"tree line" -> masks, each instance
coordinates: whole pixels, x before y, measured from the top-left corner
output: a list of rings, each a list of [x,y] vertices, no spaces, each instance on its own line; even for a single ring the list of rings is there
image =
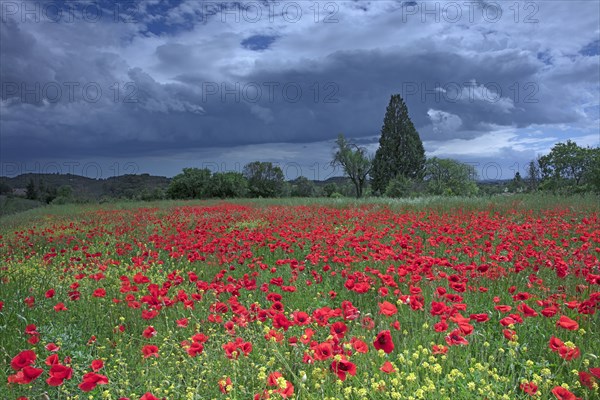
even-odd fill
[[[346,175],[354,184],[356,198],[361,197],[370,181],[372,194],[381,196],[400,197],[426,195],[475,196],[481,191],[476,183],[477,175],[473,166],[451,159],[434,157],[427,159],[421,139],[409,117],[407,107],[400,95],[392,95],[386,111],[378,148],[374,156],[370,156],[365,148],[351,142],[340,133],[336,142],[336,148],[332,163],[342,167]],[[514,179],[503,188],[503,192],[544,191],[566,194],[590,192],[600,193],[600,148],[581,147],[569,139],[567,143],[557,143],[548,154],[531,161],[528,166],[528,175],[524,180],[517,171]]]

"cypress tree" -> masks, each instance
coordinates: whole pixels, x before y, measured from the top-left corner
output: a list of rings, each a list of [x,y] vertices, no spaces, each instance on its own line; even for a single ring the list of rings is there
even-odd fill
[[[420,179],[426,160],[424,148],[419,135],[410,119],[406,105],[400,95],[391,96],[386,112],[379,142],[379,147],[375,154],[371,174],[373,191],[383,195],[390,180],[400,176],[410,179]]]

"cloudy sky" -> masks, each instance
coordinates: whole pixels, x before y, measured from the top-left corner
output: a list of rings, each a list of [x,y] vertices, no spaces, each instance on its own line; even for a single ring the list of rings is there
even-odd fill
[[[386,107],[392,94],[401,93],[429,156],[447,157],[474,164],[481,178],[511,178],[517,169],[524,175],[526,162],[549,151],[553,144],[570,139],[584,146],[600,145],[600,2],[596,1],[376,1],[268,1],[226,2],[190,0],[148,0],[136,2],[18,1],[0,1],[0,158],[3,176],[29,172],[68,172],[100,178],[131,172],[173,176],[184,167],[208,167],[214,171],[240,170],[245,163],[256,160],[277,162],[291,180],[300,174],[317,180],[341,173],[329,167],[335,139],[340,132],[375,153]]]

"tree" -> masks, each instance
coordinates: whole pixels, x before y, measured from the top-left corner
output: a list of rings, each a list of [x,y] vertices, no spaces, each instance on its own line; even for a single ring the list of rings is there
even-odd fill
[[[314,197],[316,193],[316,189],[314,183],[304,176],[300,176],[294,180],[290,182],[292,185],[291,196],[296,197]]]
[[[420,178],[426,160],[424,148],[419,135],[410,119],[407,107],[400,95],[392,95],[387,107],[378,148],[373,161],[372,182],[374,192],[381,194],[384,193],[390,180],[398,176],[414,179]]]
[[[0,195],[12,194],[12,187],[6,183],[4,182],[0,182]]]
[[[477,194],[478,188],[475,182],[476,175],[473,166],[468,165],[452,159],[442,159],[434,157],[426,161],[424,172],[424,178],[427,190],[430,194],[439,195],[471,196]]]
[[[331,197],[334,193],[338,193],[339,191],[338,185],[334,182],[332,182],[327,184],[323,187],[323,191],[326,197]]]
[[[341,165],[345,174],[349,177],[353,184],[355,189],[356,197],[359,198],[363,195],[363,190],[372,167],[372,160],[367,156],[366,149],[360,147],[355,144],[348,142],[341,133],[336,141],[337,150],[332,161],[333,166]]]
[[[531,160],[528,165],[527,170],[526,184],[529,191],[535,191],[538,189],[540,178],[540,172],[539,167],[538,160]]]
[[[246,164],[242,173],[248,181],[249,192],[252,197],[276,197],[281,195],[284,184],[284,175],[280,167],[274,165],[270,162],[264,162],[257,161]]]
[[[28,199],[35,200],[37,197],[37,193],[33,179],[30,179],[26,187],[26,198]]]
[[[210,183],[211,173],[209,169],[189,168],[184,168],[182,173],[175,176],[170,183],[167,191],[168,197],[175,199],[185,199],[204,198],[210,196]]]
[[[228,198],[237,198],[246,196],[248,189],[248,182],[241,172],[219,172],[218,173],[214,173],[211,179],[211,192],[213,197]]]
[[[550,153],[539,158],[539,163],[542,179],[542,187],[545,189],[565,191],[569,192],[574,191],[581,191],[592,190],[594,186],[594,172],[597,167],[600,150],[599,148],[584,148],[579,146],[570,139],[565,143],[558,143],[551,149]]]
[[[411,179],[401,175],[399,175],[389,181],[384,194],[388,197],[408,197],[412,195],[415,195],[419,192],[416,189],[415,181]]]
[[[513,180],[509,183],[508,188],[509,191],[514,193],[518,193],[523,192],[526,186],[526,184],[522,178],[519,171],[517,171],[514,176]]]

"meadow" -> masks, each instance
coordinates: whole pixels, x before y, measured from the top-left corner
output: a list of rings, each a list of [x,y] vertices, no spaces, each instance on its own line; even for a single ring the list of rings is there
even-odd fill
[[[303,199],[132,203],[48,206],[0,218],[0,399],[170,399],[179,400],[216,399],[600,399],[600,207],[597,196],[561,198],[534,194],[502,197],[468,199],[426,198],[398,200]]]

